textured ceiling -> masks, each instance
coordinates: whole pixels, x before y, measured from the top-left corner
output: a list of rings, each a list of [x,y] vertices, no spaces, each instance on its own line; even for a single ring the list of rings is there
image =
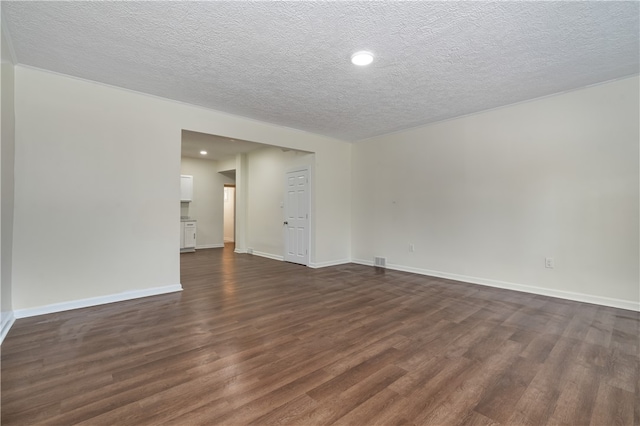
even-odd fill
[[[202,2],[1,2],[2,12],[19,64],[24,64],[346,140],[356,140],[639,73],[639,2]],[[370,67],[358,68],[349,63],[350,54],[363,48],[376,53],[376,60]]]

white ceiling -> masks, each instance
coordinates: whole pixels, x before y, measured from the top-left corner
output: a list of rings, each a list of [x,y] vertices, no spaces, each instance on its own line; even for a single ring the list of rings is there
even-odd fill
[[[639,73],[639,2],[626,2],[284,2],[1,2],[2,13],[19,63],[105,83],[294,128],[352,141]],[[370,67],[358,68],[349,63],[351,53],[365,48],[376,53],[376,60]]]
[[[244,153],[268,146],[268,145],[252,142],[196,132],[183,130],[182,133],[182,147],[181,156],[186,157],[210,160],[221,160],[233,157],[237,154]],[[199,154],[201,150],[207,151],[206,155]]]

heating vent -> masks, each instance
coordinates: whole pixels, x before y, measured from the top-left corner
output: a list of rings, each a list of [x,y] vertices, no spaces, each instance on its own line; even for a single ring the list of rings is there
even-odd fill
[[[374,260],[374,266],[384,268],[386,267],[386,258],[382,257],[375,257]]]

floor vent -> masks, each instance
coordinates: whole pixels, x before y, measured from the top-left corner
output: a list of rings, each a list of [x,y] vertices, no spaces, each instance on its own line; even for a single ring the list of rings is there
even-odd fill
[[[374,260],[374,266],[384,268],[386,267],[386,258],[382,257],[375,257]]]

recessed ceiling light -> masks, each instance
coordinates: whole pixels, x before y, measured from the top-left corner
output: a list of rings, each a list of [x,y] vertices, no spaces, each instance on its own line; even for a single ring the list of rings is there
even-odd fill
[[[361,66],[365,66],[370,64],[373,62],[374,56],[371,52],[365,51],[361,51],[354,53],[351,57],[351,62],[356,65]]]
[[[207,153],[207,151],[203,150],[201,151],[200,152],[201,155],[206,155]]]

